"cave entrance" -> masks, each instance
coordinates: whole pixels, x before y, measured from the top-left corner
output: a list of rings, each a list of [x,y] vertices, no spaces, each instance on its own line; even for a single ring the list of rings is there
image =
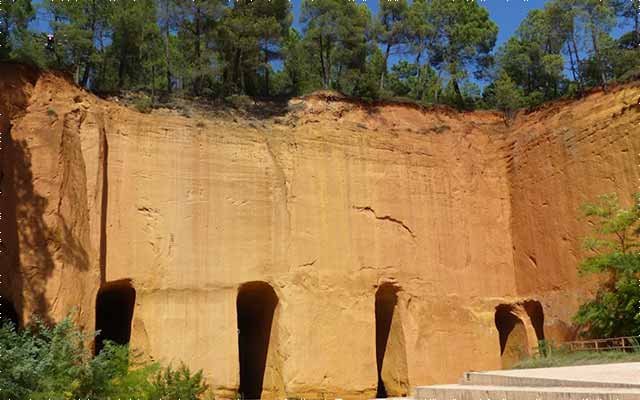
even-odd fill
[[[527,338],[526,329],[524,323],[514,312],[514,308],[510,305],[500,305],[496,307],[495,320],[496,327],[499,333],[500,347],[500,352],[502,364],[502,368],[506,369],[510,368],[524,357],[527,353]]]
[[[278,304],[278,298],[272,287],[264,282],[249,282],[240,287],[237,298],[237,312],[240,377],[239,393],[243,399],[260,399],[262,393],[273,320],[275,311]]]
[[[539,301],[531,300],[524,302],[524,307],[530,319],[536,334],[537,340],[540,341],[545,339],[544,334],[544,313],[542,305]]]
[[[99,290],[96,303],[96,330],[100,331],[95,340],[95,354],[99,354],[104,347],[104,342],[108,340],[124,346],[129,343],[131,335],[131,327],[136,295],[135,289],[131,285],[129,280],[110,283],[105,285]]]
[[[375,301],[376,343],[376,354],[377,374],[378,380],[376,398],[385,398],[389,395],[401,396],[405,394],[402,385],[401,379],[395,379],[404,373],[402,373],[403,367],[406,362],[404,355],[404,342],[401,323],[397,309],[398,298],[397,294],[400,288],[392,284],[386,283],[380,286],[376,292]],[[386,371],[388,371],[395,377],[387,379]],[[389,368],[384,368],[386,365],[392,366]]]
[[[0,328],[6,324],[10,323],[14,326],[16,330],[20,327],[18,314],[13,304],[3,296],[0,299]]]

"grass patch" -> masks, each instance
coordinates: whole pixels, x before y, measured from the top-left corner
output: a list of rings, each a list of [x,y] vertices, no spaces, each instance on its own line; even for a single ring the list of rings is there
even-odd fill
[[[47,111],[47,115],[51,117],[57,117],[57,114],[55,110],[51,108],[48,108]]]
[[[640,352],[626,352],[613,350],[605,351],[585,351],[571,352],[559,350],[554,350],[546,356],[536,356],[518,362],[513,368],[518,369],[556,367],[585,365],[632,362],[640,362]]]

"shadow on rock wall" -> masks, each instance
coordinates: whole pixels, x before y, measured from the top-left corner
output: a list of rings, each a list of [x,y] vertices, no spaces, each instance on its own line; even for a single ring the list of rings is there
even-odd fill
[[[6,148],[9,164],[7,169],[6,180],[8,211],[6,225],[9,231],[11,261],[9,266],[8,279],[14,295],[13,302],[23,320],[29,321],[32,315],[36,315],[49,324],[53,321],[51,299],[54,304],[58,297],[47,296],[47,287],[55,272],[62,273],[64,268],[70,267],[75,270],[86,270],[89,264],[88,255],[73,233],[74,227],[69,227],[59,209],[66,193],[61,189],[60,198],[56,208],[52,208],[48,199],[36,192],[34,188],[34,176],[32,170],[32,155],[26,140],[13,141],[10,136]],[[62,189],[67,178],[67,171],[62,170],[62,177]],[[58,288],[64,287],[66,282],[58,281]]]

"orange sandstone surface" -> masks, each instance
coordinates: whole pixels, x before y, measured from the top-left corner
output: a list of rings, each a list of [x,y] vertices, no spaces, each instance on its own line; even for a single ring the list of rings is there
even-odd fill
[[[164,363],[184,361],[193,369],[202,369],[217,396],[231,396],[238,391],[265,398],[336,396],[349,399],[408,394],[414,385],[457,381],[463,371],[505,368],[536,347],[538,339],[567,340],[576,336],[570,319],[581,302],[594,292],[594,282],[576,273],[588,224],[580,218],[579,205],[602,193],[617,192],[628,203],[640,177],[640,86],[632,84],[521,115],[508,127],[498,114],[486,112],[458,113],[443,108],[423,109],[403,104],[362,104],[325,93],[292,100],[286,114],[263,119],[185,116],[164,108],[146,115],[88,94],[57,74],[38,73],[17,65],[0,66],[0,116],[2,180],[0,273],[3,307],[15,309],[20,326],[29,322],[35,313],[56,322],[75,309],[77,322],[87,330],[102,329],[105,338],[123,341]]]

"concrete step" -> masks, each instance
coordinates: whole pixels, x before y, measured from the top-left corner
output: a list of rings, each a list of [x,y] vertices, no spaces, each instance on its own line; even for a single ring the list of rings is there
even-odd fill
[[[464,384],[450,384],[446,385],[417,386],[414,398],[418,400],[495,400],[619,400],[640,400],[640,389],[623,388],[579,387],[537,387],[515,386],[476,385]]]
[[[467,385],[525,386],[530,387],[588,387],[611,388],[633,388],[640,389],[640,363],[626,363],[624,364],[594,365],[567,367],[494,371],[476,372],[467,372],[459,383]]]
[[[562,379],[541,377],[519,376],[502,375],[487,373],[481,373],[471,372],[466,374],[459,384],[466,385],[497,386],[513,386],[536,387],[588,387],[611,388],[633,388],[640,389],[640,383],[629,383],[572,379]]]

